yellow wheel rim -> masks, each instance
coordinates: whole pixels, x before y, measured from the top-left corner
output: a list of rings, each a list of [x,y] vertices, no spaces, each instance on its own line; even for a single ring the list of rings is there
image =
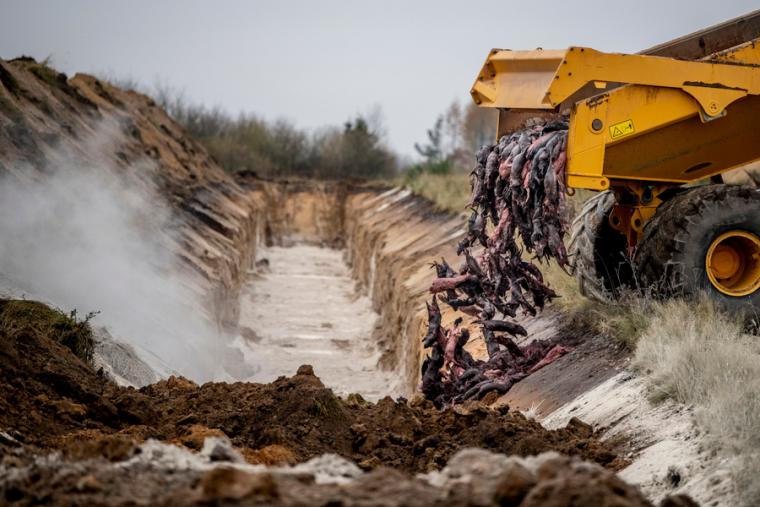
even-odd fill
[[[757,235],[745,231],[736,230],[723,233],[712,241],[706,256],[706,270],[709,280],[716,289],[725,294],[732,296],[744,296],[752,293],[760,288],[760,239]]]

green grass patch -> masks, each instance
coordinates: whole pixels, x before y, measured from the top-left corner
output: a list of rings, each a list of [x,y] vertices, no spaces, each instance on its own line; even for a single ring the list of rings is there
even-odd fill
[[[342,408],[339,399],[331,393],[327,393],[326,395],[317,397],[314,399],[314,403],[311,412],[316,416],[320,418],[331,418],[336,417],[342,414]]]
[[[7,333],[16,332],[27,329],[31,329],[46,336],[70,349],[75,355],[87,363],[91,365],[94,347],[93,333],[88,321],[96,314],[90,313],[80,320],[75,309],[67,314],[37,301],[15,300],[0,300],[0,328]]]
[[[434,203],[438,209],[455,213],[459,213],[465,210],[470,198],[470,188],[469,175],[461,172],[442,172],[416,171],[404,175],[398,183],[411,189],[416,194],[426,198]]]

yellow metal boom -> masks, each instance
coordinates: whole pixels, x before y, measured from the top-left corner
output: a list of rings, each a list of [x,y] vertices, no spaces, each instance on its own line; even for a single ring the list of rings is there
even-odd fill
[[[574,47],[565,50],[491,51],[472,88],[471,94],[477,105],[511,111],[570,112],[567,155],[567,183],[569,187],[602,190],[612,188],[628,195],[631,206],[617,208],[611,218],[612,225],[627,234],[632,245],[659,203],[658,194],[673,186],[706,178],[760,159],[760,129],[756,126],[760,113],[760,38],[715,55],[708,61],[687,61],[664,57],[604,53],[587,48]],[[499,135],[503,134],[504,126],[500,124]]]

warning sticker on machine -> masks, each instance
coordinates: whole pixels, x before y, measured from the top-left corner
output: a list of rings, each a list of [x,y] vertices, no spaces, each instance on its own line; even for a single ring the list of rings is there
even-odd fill
[[[612,139],[615,139],[629,135],[635,132],[633,123],[630,119],[625,121],[614,124],[609,127],[610,135]]]

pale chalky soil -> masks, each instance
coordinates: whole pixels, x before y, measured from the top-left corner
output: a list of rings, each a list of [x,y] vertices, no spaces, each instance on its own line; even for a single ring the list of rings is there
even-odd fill
[[[326,385],[340,394],[356,392],[372,400],[397,393],[398,376],[393,372],[380,370],[377,364],[380,356],[371,336],[378,316],[367,297],[357,292],[342,251],[308,245],[297,245],[289,247],[273,247],[262,249],[258,255],[259,260],[267,259],[270,266],[258,269],[242,293],[240,325],[243,332],[237,342],[245,354],[246,361],[259,368],[250,381],[269,382],[282,375],[293,375],[300,365],[309,364]]]

